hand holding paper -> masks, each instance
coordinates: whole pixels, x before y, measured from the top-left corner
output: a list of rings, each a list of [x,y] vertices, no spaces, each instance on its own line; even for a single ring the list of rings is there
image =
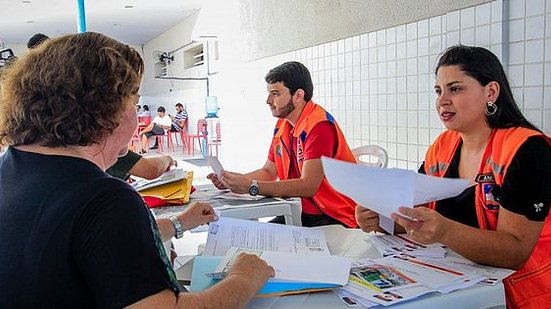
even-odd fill
[[[416,205],[455,196],[465,190],[469,184],[469,180],[441,178],[419,174],[409,170],[376,168],[345,162],[323,157],[322,162],[325,175],[329,182],[335,189],[351,198],[360,205],[370,209],[388,218],[394,213],[398,213],[398,209],[402,206],[411,208]]]

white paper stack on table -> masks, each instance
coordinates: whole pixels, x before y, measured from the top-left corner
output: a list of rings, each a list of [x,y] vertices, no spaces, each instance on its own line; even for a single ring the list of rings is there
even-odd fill
[[[344,286],[347,282],[350,270],[350,262],[347,258],[336,256],[331,256],[322,230],[301,227],[267,223],[229,218],[221,218],[216,222],[210,223],[207,242],[203,256],[199,256],[195,259],[192,280],[191,291],[200,291],[216,283],[215,277],[223,278],[237,255],[242,252],[258,255],[274,268],[276,272],[275,277],[270,279],[258,295],[263,296],[273,296],[323,290]]]
[[[464,191],[470,184],[470,180],[433,177],[402,169],[392,169],[376,168],[337,160],[325,157],[321,157],[324,173],[333,188],[354,200],[357,204],[370,209],[381,215],[380,220],[381,227],[391,234],[394,234],[394,222],[390,217],[393,212],[399,214],[398,207],[409,207],[455,196]]]

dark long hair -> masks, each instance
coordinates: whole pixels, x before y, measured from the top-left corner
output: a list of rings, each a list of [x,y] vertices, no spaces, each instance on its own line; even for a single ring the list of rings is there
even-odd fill
[[[483,87],[493,81],[497,82],[500,87],[499,95],[495,103],[498,108],[497,112],[492,115],[486,116],[488,123],[491,128],[506,128],[519,126],[542,132],[526,119],[520,110],[514,99],[507,77],[501,64],[497,57],[490,51],[484,48],[472,46],[456,45],[447,49],[439,59],[435,72],[435,75],[441,66],[450,66],[457,65],[467,75],[477,80]]]

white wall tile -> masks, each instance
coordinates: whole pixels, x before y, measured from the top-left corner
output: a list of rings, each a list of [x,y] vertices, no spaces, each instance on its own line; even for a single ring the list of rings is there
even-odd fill
[[[546,12],[549,13],[551,12],[551,0],[547,0],[546,3]]]
[[[461,27],[463,29],[467,28],[474,27],[474,22],[475,18],[474,13],[475,12],[473,7],[469,7],[471,8],[462,9],[460,17]]]
[[[491,17],[492,23],[497,22],[501,22],[502,20],[502,1],[495,1],[491,2]]]
[[[543,105],[544,109],[550,109],[551,111],[551,86],[545,86],[544,89],[544,97],[543,101],[544,101]],[[551,122],[551,119],[549,119],[550,120]]]
[[[400,42],[396,44],[396,59],[405,59],[407,56],[407,43],[405,42]]]
[[[442,33],[442,18],[441,16],[437,16],[432,18],[431,17],[429,26],[430,30],[430,34],[431,36],[438,35]]]
[[[525,67],[525,86],[535,86],[542,85],[543,81],[543,66],[540,64],[527,64]]]
[[[417,40],[407,41],[407,56],[408,58],[413,57],[417,57]]]
[[[367,33],[360,35],[360,47],[361,49],[365,49],[369,47],[368,44],[368,35]]]
[[[524,18],[525,14],[525,0],[509,0],[509,19],[511,19]]]
[[[410,23],[406,25],[406,36],[407,40],[410,40],[415,39],[418,37],[417,30],[417,24],[415,21],[414,23]]]
[[[460,29],[460,11],[453,11],[451,12],[450,12],[446,15],[447,31],[455,31]]]
[[[407,34],[406,25],[401,25],[396,27],[396,42],[401,42],[406,41],[407,37]]]
[[[527,119],[537,127],[542,127],[543,120],[542,117],[542,109],[525,109],[523,112],[523,113]]]
[[[368,34],[368,43],[370,48],[378,46],[377,45],[377,34],[376,32],[372,32]]]
[[[425,56],[429,54],[429,38],[427,37],[423,37],[425,38],[420,38],[418,41],[418,46],[417,44],[418,50],[418,56]]]
[[[551,62],[546,62],[544,65],[544,85],[551,85]]]
[[[387,44],[391,44],[396,42],[396,28],[394,27],[392,28],[390,28],[386,29],[386,42]]]
[[[534,40],[532,41],[526,41],[525,50],[527,51],[525,55],[525,62],[528,63],[542,62],[544,59],[544,45],[543,40]]]
[[[489,47],[490,45],[490,25],[484,25],[475,28],[475,44],[476,46]]]
[[[491,24],[490,35],[490,40],[491,44],[502,43],[502,23],[500,22],[498,23],[493,23]]]
[[[354,36],[352,39],[352,50],[354,51],[358,51],[360,48],[360,37],[358,36]]]
[[[515,20],[510,22],[509,25],[509,42],[515,42],[524,40],[524,34],[525,24],[523,19],[519,19],[521,20]]]
[[[544,121],[542,128],[545,133],[549,135],[550,133],[551,135],[551,110],[544,110],[544,116],[543,123]]]
[[[543,0],[528,0],[526,4],[526,16],[530,16],[537,15],[541,14],[545,12],[545,1]]]
[[[386,60],[389,62],[393,61],[392,62],[396,60],[396,48],[395,44],[390,44],[386,46]]]
[[[385,45],[386,43],[386,30],[384,29],[382,30],[377,31],[377,44],[378,46]]]
[[[522,65],[510,65],[508,69],[508,75],[511,85],[511,87],[519,87],[523,85],[524,83],[524,70]]]
[[[512,65],[523,64],[524,62],[524,42],[514,42],[516,43],[511,43],[509,46],[509,64]]]
[[[542,38],[544,37],[544,26],[545,28],[544,20],[544,16],[533,16],[535,17],[530,17],[526,19],[526,40]]]
[[[453,32],[448,32],[446,35],[446,47],[449,47],[460,43],[460,38],[459,31],[451,31]]]
[[[418,22],[417,25],[418,26],[417,35],[419,38],[423,38],[428,36],[429,34],[429,24],[428,20],[425,19]]]
[[[527,109],[535,109],[542,108],[543,106],[543,88],[541,87],[532,87],[528,88],[525,88],[524,95],[525,96],[524,101],[524,108]]]
[[[429,53],[432,54],[438,54],[442,52],[442,37],[439,35],[433,35],[435,36],[431,36],[429,40]]]
[[[460,35],[461,44],[466,45],[474,45],[475,43],[474,32],[474,28],[468,28],[466,29],[462,29]]]
[[[412,93],[417,91],[418,85],[417,87],[418,81],[417,76],[407,76],[407,92],[408,92]],[[408,103],[409,105],[409,101],[408,99]]]
[[[478,6],[475,9],[475,14],[476,26],[484,25],[492,23],[491,22],[491,5],[490,3],[486,3]]]

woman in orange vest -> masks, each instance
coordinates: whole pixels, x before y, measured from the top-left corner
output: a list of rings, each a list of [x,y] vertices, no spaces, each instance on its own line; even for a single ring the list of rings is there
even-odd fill
[[[551,226],[548,215],[551,198],[551,140],[524,117],[515,102],[503,68],[496,56],[484,48],[463,46],[455,46],[448,49],[439,60],[436,71],[435,91],[437,96],[436,109],[447,130],[440,135],[429,149],[420,172],[439,177],[470,179],[473,184],[458,196],[415,208],[401,208],[400,213],[414,219],[410,220],[393,213],[393,219],[417,241],[424,243],[440,242],[461,255],[477,263],[518,270],[504,281],[508,306],[512,308],[540,308],[551,303]],[[376,229],[378,218],[372,211],[356,210],[358,223],[365,230]]]

